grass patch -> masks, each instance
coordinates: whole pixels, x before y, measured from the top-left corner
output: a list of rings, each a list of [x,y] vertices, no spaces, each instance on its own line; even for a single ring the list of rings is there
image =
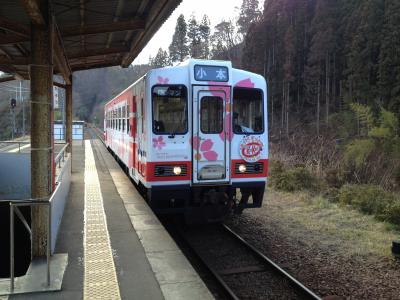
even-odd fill
[[[309,247],[327,247],[327,251],[340,252],[347,256],[362,257],[373,255],[391,257],[391,242],[399,238],[400,234],[399,227],[390,223],[377,221],[372,215],[367,215],[353,209],[331,201],[322,195],[314,196],[306,192],[294,193],[290,193],[273,190],[268,190],[266,205],[272,216],[287,226],[294,239],[304,235],[304,239]]]
[[[353,207],[366,214],[373,215],[379,220],[390,222],[397,225],[400,225],[400,199],[395,194],[385,191],[380,186],[372,185],[351,185],[347,184],[340,188],[338,192],[338,201],[343,205],[350,205]]]
[[[305,167],[301,166],[297,166],[293,168],[285,169],[284,165],[279,161],[275,161],[271,163],[270,176],[270,180],[272,185],[278,190],[291,192],[303,190],[314,190],[317,186],[317,178],[310,173]]]
[[[271,185],[275,190],[287,192],[293,192],[306,191],[314,193],[322,193],[316,200],[320,208],[325,208],[329,206],[328,202],[333,203],[339,203],[343,206],[350,206],[366,214],[375,216],[378,220],[389,222],[396,225],[400,225],[400,197],[392,193],[386,191],[381,187],[377,185],[365,184],[347,184],[343,185],[339,188],[339,183],[335,186],[330,185],[325,177],[325,181],[317,178],[303,166],[299,165],[291,168],[286,167],[281,161],[271,161],[270,175],[269,177]]]

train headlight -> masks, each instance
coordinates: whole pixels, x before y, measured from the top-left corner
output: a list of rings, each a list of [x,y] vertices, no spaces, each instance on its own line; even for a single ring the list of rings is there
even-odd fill
[[[175,166],[173,169],[174,174],[176,175],[180,175],[182,171],[181,167],[179,166]]]
[[[238,168],[238,170],[242,173],[246,172],[246,166],[244,164],[240,164]]]

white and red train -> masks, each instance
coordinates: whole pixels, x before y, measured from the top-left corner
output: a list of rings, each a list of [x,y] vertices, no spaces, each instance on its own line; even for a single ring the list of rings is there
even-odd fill
[[[205,218],[210,221],[218,219],[235,209],[239,212],[245,208],[261,206],[267,177],[268,161],[267,94],[265,79],[260,75],[233,68],[230,62],[201,60],[190,59],[176,66],[152,70],[111,100],[105,106],[105,144],[125,167],[130,176],[147,194],[147,199],[151,207],[158,213],[183,213],[189,218]],[[239,194],[241,199],[237,200]]]

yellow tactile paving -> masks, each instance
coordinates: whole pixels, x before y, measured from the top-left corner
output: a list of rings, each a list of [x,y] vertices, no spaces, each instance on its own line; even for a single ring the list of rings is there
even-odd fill
[[[121,299],[118,283],[107,226],[99,180],[96,167],[93,153],[90,141],[86,139],[85,144],[85,192],[84,231],[84,299]]]

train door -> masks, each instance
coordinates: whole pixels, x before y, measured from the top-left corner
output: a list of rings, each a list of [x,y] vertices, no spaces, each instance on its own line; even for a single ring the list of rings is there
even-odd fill
[[[229,122],[225,122],[228,108],[226,104],[226,91],[219,89],[213,90],[213,86],[193,86],[193,129],[192,136],[193,158],[193,184],[205,184],[213,182],[230,182],[230,143],[227,134],[230,128],[225,128]]]

